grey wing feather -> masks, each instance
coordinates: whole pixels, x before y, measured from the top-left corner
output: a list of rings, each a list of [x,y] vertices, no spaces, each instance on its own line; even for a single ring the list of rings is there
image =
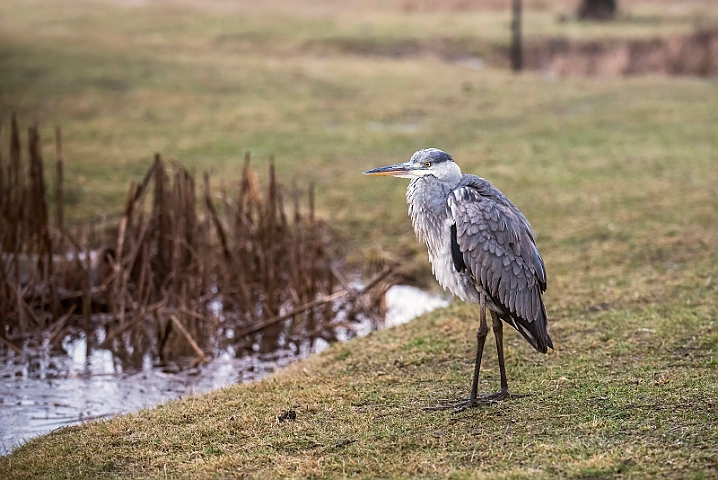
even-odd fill
[[[541,295],[546,289],[547,281],[545,266],[536,246],[534,233],[524,215],[497,189],[486,180],[466,174],[459,185],[448,197],[448,211],[456,225],[457,238],[456,242],[463,256],[463,262],[474,279],[491,296],[493,301],[506,310],[504,317],[518,330],[515,320],[530,325],[531,329],[539,329],[538,335],[541,339],[526,338],[544,352],[547,345],[552,346],[546,330],[546,314]]]

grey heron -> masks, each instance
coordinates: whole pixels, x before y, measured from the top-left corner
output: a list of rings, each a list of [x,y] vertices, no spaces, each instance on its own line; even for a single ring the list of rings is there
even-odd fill
[[[547,316],[542,297],[547,285],[545,265],[536,245],[535,235],[527,219],[505,195],[488,181],[475,175],[463,174],[450,155],[438,149],[430,148],[417,151],[408,162],[378,168],[364,172],[365,175],[387,175],[411,179],[406,194],[412,224],[417,237],[426,244],[433,272],[441,286],[466,302],[480,304],[475,366],[469,399],[429,409],[453,408],[461,410],[486,402],[498,401],[516,395],[509,392],[504,360],[502,320],[512,326],[539,352],[546,353],[548,348],[553,346],[548,330]],[[488,330],[486,319],[487,307],[491,314],[500,371],[501,390],[495,394],[478,397],[478,383],[483,350]]]

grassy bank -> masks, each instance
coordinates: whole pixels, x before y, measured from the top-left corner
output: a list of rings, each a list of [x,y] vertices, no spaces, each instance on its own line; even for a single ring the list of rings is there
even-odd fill
[[[409,228],[402,180],[363,178],[360,171],[408,159],[415,149],[433,145],[451,152],[464,170],[489,178],[524,211],[534,227],[550,278],[546,300],[556,350],[545,356],[535,353],[513,332],[507,333],[509,378],[512,389],[530,396],[457,414],[419,409],[467,393],[477,324],[475,309],[457,304],[406,325],[339,346],[258,384],[239,386],[102,422],[65,429],[34,440],[0,460],[1,478],[192,477],[260,477],[413,476],[470,478],[639,477],[711,478],[717,475],[718,304],[718,84],[713,80],[656,77],[565,79],[472,68],[426,56],[399,59],[315,48],[315,42],[340,38],[380,38],[478,34],[494,40],[506,30],[507,11],[484,11],[358,8],[340,3],[304,5],[279,16],[273,2],[195,8],[186,3],[138,7],[119,2],[6,1],[0,8],[0,117],[16,109],[23,121],[38,119],[45,127],[49,153],[53,123],[63,125],[67,197],[76,201],[71,218],[82,219],[118,210],[128,180],[142,176],[155,150],[213,174],[216,182],[239,177],[243,152],[250,149],[260,172],[274,153],[279,177],[316,181],[319,214],[329,220],[357,263],[377,256],[399,262],[420,282],[431,285],[426,255]],[[555,24],[555,12],[537,6],[527,14],[526,30],[577,31],[579,36],[623,35],[644,37],[688,28],[703,2],[623,2],[643,20],[580,29],[576,23]],[[482,392],[498,389],[498,367],[489,348]],[[277,417],[292,409],[297,419],[279,422]]]
[[[509,335],[508,364],[512,389],[530,396],[461,413],[425,412],[419,408],[466,394],[470,375],[476,317],[474,309],[455,306],[426,316],[404,327],[385,331],[332,348],[261,383],[233,387],[199,397],[191,397],[153,409],[81,427],[71,427],[34,440],[0,460],[0,475],[5,478],[206,477],[308,478],[421,476],[443,478],[609,478],[713,478],[718,472],[716,382],[716,306],[704,279],[675,279],[667,296],[658,303],[642,302],[590,313],[577,308],[556,311],[551,330],[559,347],[546,357],[532,351],[515,335]],[[498,388],[498,366],[490,354],[480,389],[491,392]],[[296,413],[296,419],[278,420],[289,409]]]

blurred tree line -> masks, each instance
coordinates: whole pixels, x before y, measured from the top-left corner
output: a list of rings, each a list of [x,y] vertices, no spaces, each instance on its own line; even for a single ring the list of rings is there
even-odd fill
[[[577,13],[579,19],[586,20],[609,20],[615,17],[617,6],[617,0],[582,0]]]

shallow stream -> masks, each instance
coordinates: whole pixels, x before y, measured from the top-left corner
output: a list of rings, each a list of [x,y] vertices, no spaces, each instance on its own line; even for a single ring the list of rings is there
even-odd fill
[[[87,355],[85,339],[68,339],[62,344],[68,355],[52,355],[47,350],[22,362],[19,358],[2,359],[0,366],[0,455],[6,454],[32,437],[50,432],[58,428],[139,410],[188,395],[199,394],[233,384],[258,380],[291,363],[328,347],[326,343],[316,344],[312,351],[303,348],[298,352],[284,350],[265,355],[257,354],[237,358],[231,350],[223,352],[209,364],[181,371],[174,371],[153,367],[148,354],[141,371],[123,371],[109,350],[96,350]],[[394,286],[386,294],[387,307],[386,328],[405,323],[419,315],[448,304],[447,300],[408,286]],[[359,336],[370,333],[368,327],[358,332]]]

